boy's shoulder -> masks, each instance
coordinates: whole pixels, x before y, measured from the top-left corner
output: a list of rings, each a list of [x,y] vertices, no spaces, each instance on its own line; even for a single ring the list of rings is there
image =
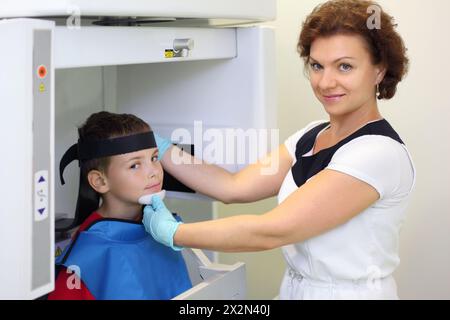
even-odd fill
[[[76,233],[77,234],[87,229],[96,221],[103,219],[103,218],[98,212],[94,211],[91,215],[88,216],[85,220],[79,227]]]

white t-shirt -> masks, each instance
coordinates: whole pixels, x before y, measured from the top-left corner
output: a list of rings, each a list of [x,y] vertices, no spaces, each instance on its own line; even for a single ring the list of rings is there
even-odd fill
[[[409,153],[404,145],[389,137],[381,135],[363,135],[352,140],[340,147],[333,155],[326,169],[330,169],[345,173],[367,183],[376,189],[381,197],[374,204],[350,220],[332,230],[302,242],[282,247],[289,271],[315,283],[335,284],[347,281],[354,283],[362,283],[369,279],[382,279],[390,276],[399,264],[399,232],[405,217],[405,213],[415,181],[415,170]],[[295,154],[297,143],[306,132],[327,121],[317,121],[310,124],[287,139],[285,145],[295,164],[297,160]],[[279,204],[291,194],[298,189],[291,169],[283,181],[278,197]],[[280,295],[281,298],[301,298],[298,293],[291,292],[296,288],[287,288],[289,279],[286,275]],[[321,298],[334,298],[328,295],[336,291],[330,290]]]

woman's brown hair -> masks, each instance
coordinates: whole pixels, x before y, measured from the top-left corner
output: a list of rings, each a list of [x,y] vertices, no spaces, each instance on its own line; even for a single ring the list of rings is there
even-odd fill
[[[298,51],[304,60],[306,66],[309,62],[311,46],[315,39],[322,37],[326,37],[338,34],[352,34],[361,36],[365,40],[374,65],[380,65],[386,68],[386,73],[384,78],[379,85],[379,92],[378,99],[390,99],[395,95],[397,84],[402,80],[408,69],[409,60],[406,55],[406,49],[402,39],[395,29],[396,25],[393,18],[383,11],[379,5],[374,1],[362,0],[332,0],[316,7],[304,22],[297,46]],[[379,12],[379,26],[370,24],[370,19]],[[370,11],[372,7],[375,11]]]

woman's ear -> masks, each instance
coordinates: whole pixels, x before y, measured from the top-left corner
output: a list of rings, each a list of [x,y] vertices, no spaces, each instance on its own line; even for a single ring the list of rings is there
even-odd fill
[[[87,179],[91,187],[97,192],[101,194],[103,194],[109,191],[109,186],[105,174],[98,170],[90,170],[87,176]]]
[[[377,85],[381,83],[383,80],[385,76],[387,70],[385,66],[384,66],[381,65],[376,67],[376,83]]]

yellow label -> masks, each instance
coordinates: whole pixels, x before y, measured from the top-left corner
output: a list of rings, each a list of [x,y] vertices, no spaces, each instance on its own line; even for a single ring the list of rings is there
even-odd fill
[[[63,252],[61,248],[59,247],[56,248],[55,257],[56,257],[60,256],[62,253]]]
[[[45,86],[42,82],[39,86],[39,92],[41,92],[41,93],[45,91]]]
[[[167,49],[165,51],[165,58],[172,58],[174,57],[174,53],[173,50]]]

